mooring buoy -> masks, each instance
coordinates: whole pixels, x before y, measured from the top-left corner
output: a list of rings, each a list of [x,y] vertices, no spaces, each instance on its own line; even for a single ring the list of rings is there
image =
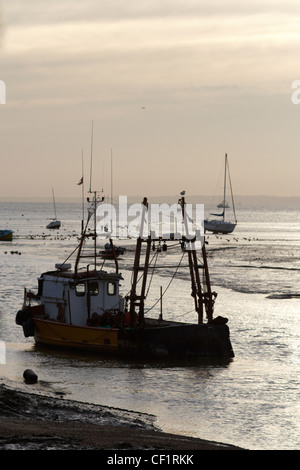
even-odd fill
[[[37,383],[38,379],[38,377],[35,373],[35,372],[30,369],[26,369],[23,374],[23,377],[26,383],[29,384]]]

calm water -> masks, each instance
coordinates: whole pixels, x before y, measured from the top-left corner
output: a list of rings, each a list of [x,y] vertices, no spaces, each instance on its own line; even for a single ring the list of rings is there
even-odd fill
[[[52,204],[24,203],[0,203],[1,227],[15,230],[15,241],[0,244],[1,279],[0,286],[0,340],[6,344],[6,364],[0,364],[0,377],[3,382],[20,389],[49,394],[61,392],[68,398],[153,414],[157,416],[157,425],[165,431],[230,443],[250,449],[298,449],[300,444],[300,299],[292,296],[299,293],[300,277],[300,211],[295,208],[249,207],[237,207],[239,223],[234,233],[228,236],[207,235],[209,264],[213,289],[218,292],[214,314],[228,317],[235,358],[228,363],[195,363],[179,365],[121,361],[105,358],[87,358],[77,355],[55,353],[36,349],[32,339],[24,339],[21,327],[15,325],[15,315],[22,303],[24,286],[36,288],[36,280],[40,273],[53,268],[55,263],[64,261],[75,246],[80,229],[81,205],[56,203],[58,215],[62,222],[61,230],[50,233],[45,227],[53,211]],[[165,318],[176,318],[196,321],[191,298],[187,269],[184,261],[163,302],[163,314]],[[165,267],[153,278],[147,304],[151,307],[158,298],[161,286],[165,288],[169,282],[170,266],[177,263],[182,254],[171,249],[158,258],[158,263]],[[125,257],[120,262],[120,270],[123,274],[123,292],[128,292],[133,252],[129,249]],[[33,387],[24,384],[22,374],[26,367],[34,369],[42,382]],[[151,310],[151,315],[159,315],[159,304]]]

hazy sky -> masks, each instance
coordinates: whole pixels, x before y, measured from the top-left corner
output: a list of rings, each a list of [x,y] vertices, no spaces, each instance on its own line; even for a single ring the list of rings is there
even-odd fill
[[[228,153],[234,192],[238,195],[257,195],[300,196],[300,106],[292,103],[292,82],[300,78],[299,62],[300,40],[300,1],[283,0],[254,0],[250,1],[222,0],[7,0],[1,1],[0,78],[6,85],[6,104],[0,104],[0,152],[1,164],[0,197],[51,197],[51,187],[55,189],[56,198],[80,196],[81,192],[77,184],[81,177],[82,155],[83,150],[86,190],[89,184],[92,121],[94,126],[92,187],[110,193],[110,178],[111,150],[113,155],[113,194],[150,196],[177,194],[184,188],[188,194],[219,194],[225,152]]]

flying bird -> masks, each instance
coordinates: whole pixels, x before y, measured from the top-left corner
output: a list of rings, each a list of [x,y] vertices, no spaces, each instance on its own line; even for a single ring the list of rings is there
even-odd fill
[[[185,196],[185,191],[184,190],[179,193],[183,196],[184,194]]]

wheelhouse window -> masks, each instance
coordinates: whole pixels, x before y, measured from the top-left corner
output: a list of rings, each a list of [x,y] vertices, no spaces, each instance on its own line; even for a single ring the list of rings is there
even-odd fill
[[[110,295],[115,295],[117,290],[116,282],[108,282],[107,285],[107,294]]]
[[[41,296],[42,296],[43,291],[43,287],[44,279],[38,279],[38,295]]]
[[[99,292],[98,282],[90,282],[88,286],[89,290],[89,294],[92,296],[97,296]]]
[[[76,284],[75,289],[76,296],[84,296],[85,294],[86,289],[85,287],[85,283],[81,282]]]

